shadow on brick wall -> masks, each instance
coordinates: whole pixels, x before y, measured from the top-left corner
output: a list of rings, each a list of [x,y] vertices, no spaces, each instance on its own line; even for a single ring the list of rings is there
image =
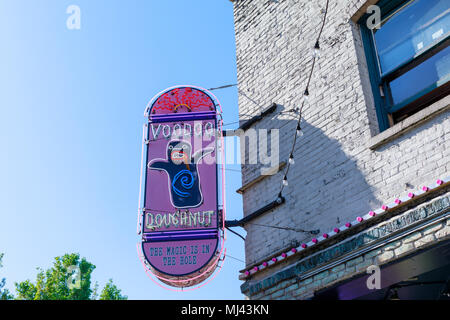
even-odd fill
[[[339,126],[339,119],[333,119],[334,115],[325,116],[320,120],[315,120],[317,127],[304,120],[301,124],[303,136],[298,137],[293,155],[295,160],[288,172],[288,184],[282,192],[287,202],[255,219],[253,223],[270,226],[294,228],[306,230],[318,230],[322,233],[332,230],[381,205],[375,196],[363,172],[365,164],[357,161],[350,155],[360,147],[345,134],[351,128],[344,122]],[[312,239],[312,234],[249,224],[245,226],[247,233],[246,250],[247,264],[251,264],[291,245]],[[275,199],[281,187],[285,169],[272,176],[268,176],[245,191],[243,195],[244,209],[244,216],[248,215]],[[277,114],[270,118],[263,119],[255,125],[253,129],[279,129],[280,149],[279,162],[288,161],[297,124],[295,116],[285,120],[276,119]],[[242,164],[243,183],[245,183],[258,176],[262,167],[260,164]],[[330,123],[333,128],[339,127],[338,131],[326,132],[318,127],[326,128]],[[279,106],[277,112],[283,111],[283,107]]]

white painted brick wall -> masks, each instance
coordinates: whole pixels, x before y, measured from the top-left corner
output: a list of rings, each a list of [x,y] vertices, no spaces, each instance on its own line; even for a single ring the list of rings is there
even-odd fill
[[[394,140],[372,151],[367,146],[369,139],[379,132],[371,94],[363,86],[368,87],[368,76],[359,31],[350,18],[368,1],[360,0],[335,0],[330,2],[330,8],[321,43],[322,55],[309,88],[311,101],[304,109],[304,136],[298,140],[295,150],[295,164],[288,173],[289,185],[282,194],[287,198],[284,205],[256,219],[254,223],[310,229],[319,229],[323,232],[378,207],[383,203],[407,192],[407,184],[417,189],[424,183],[446,175],[450,172],[450,123],[449,112],[445,112]],[[311,54],[321,22],[320,8],[324,7],[325,1],[301,0],[279,0],[277,4],[267,0],[235,0],[234,5],[237,59],[237,73],[240,90],[264,107],[274,102],[286,110],[300,105],[311,63]],[[287,246],[293,241],[309,240],[311,236],[307,234],[247,225],[246,262],[251,264]],[[283,174],[281,172],[258,183],[243,194],[244,214],[248,214],[274,200],[279,191]],[[280,128],[280,161],[287,161],[296,124],[292,117],[284,114],[259,121],[253,128]],[[260,111],[257,105],[244,96],[239,94],[239,111],[243,120]],[[257,166],[243,166],[243,184],[260,175]]]

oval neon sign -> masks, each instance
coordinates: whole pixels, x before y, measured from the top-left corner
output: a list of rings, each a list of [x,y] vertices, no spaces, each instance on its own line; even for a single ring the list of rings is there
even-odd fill
[[[222,138],[221,121],[218,117],[222,111],[217,109],[218,104],[206,90],[189,86],[170,88],[154,97],[146,112],[148,119],[145,129],[146,160],[143,208],[140,212],[139,221],[139,232],[142,236],[141,251],[146,266],[160,281],[175,287],[184,287],[193,286],[203,281],[213,273],[223,252],[223,211],[219,210],[219,182],[224,175],[219,176],[218,156],[224,156],[218,145]]]

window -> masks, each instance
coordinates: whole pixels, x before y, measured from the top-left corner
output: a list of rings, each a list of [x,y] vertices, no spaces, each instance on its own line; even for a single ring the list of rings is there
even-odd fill
[[[360,23],[363,40],[380,128],[381,132],[450,93],[450,0],[382,0],[377,3],[381,10],[381,24],[372,29],[368,27],[368,14],[361,19]]]

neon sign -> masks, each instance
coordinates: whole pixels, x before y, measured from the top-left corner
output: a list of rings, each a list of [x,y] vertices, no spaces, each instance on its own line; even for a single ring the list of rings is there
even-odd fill
[[[188,86],[169,89],[154,98],[147,109],[148,123],[145,128],[146,166],[145,170],[143,207],[139,215],[139,232],[142,237],[141,247],[142,257],[147,267],[160,281],[175,287],[184,287],[193,286],[203,281],[213,273],[223,252],[223,211],[219,209],[219,181],[223,179],[223,170],[219,175],[218,157],[223,155],[218,146],[222,138],[219,104],[206,90]]]

